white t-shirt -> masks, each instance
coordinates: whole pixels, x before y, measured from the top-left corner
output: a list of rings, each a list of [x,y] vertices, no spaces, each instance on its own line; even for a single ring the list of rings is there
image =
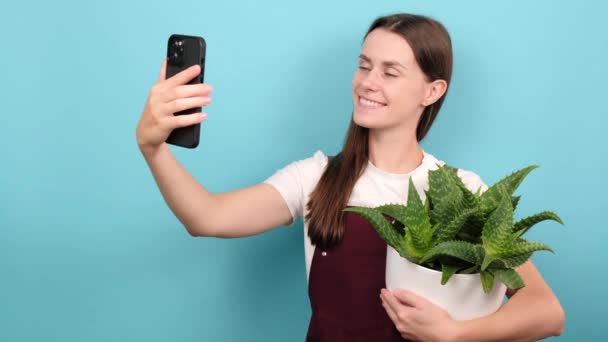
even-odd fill
[[[354,206],[376,207],[385,204],[406,204],[408,191],[409,178],[412,177],[413,182],[422,200],[426,199],[424,191],[428,190],[428,171],[436,169],[445,163],[423,150],[424,157],[421,164],[409,173],[403,174],[388,173],[379,169],[369,162],[364,172],[356,183],[347,205]],[[316,186],[328,162],[328,157],[321,151],[317,151],[312,157],[294,162],[279,170],[264,182],[275,187],[284,199],[291,213],[293,219],[292,224],[297,218],[306,216],[307,212],[306,204],[308,203],[310,194]],[[468,189],[475,192],[481,187],[483,193],[487,187],[478,175],[470,171],[458,169],[458,175]],[[308,222],[304,221],[304,240],[307,280],[309,275],[315,248],[311,243],[308,233]]]

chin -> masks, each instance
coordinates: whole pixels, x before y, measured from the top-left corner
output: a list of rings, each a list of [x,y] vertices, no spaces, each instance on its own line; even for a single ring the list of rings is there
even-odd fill
[[[370,129],[382,127],[382,123],[379,117],[370,113],[363,112],[355,110],[353,113],[353,122],[359,126]]]

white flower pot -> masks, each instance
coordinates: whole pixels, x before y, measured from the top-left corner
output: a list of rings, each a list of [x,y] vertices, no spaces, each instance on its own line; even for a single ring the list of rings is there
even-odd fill
[[[467,320],[485,316],[494,312],[501,306],[506,292],[506,286],[495,278],[493,289],[489,294],[484,292],[479,273],[475,274],[454,274],[445,285],[441,285],[442,273],[415,264],[400,256],[396,250],[388,245],[386,267],[386,285],[389,290],[400,289],[407,289],[445,309],[454,320]]]

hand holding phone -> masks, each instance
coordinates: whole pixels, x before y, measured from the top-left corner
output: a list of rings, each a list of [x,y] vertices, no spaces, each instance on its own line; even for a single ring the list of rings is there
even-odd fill
[[[169,79],[184,70],[195,65],[199,65],[201,71],[199,76],[192,79],[186,84],[191,85],[204,83],[204,79],[206,48],[206,42],[202,37],[173,34],[168,38],[166,73],[166,78]],[[188,148],[195,148],[198,146],[200,137],[200,123],[174,129],[167,138],[166,142],[171,144]],[[173,113],[176,115],[183,115],[197,113],[202,111],[202,106],[197,106]]]
[[[165,142],[179,146],[194,148],[199,144],[200,123],[206,119],[206,114],[201,112],[202,107],[211,103],[210,97],[212,90],[209,85],[203,84],[205,49],[205,44],[203,38],[178,35],[174,35],[170,37],[167,49],[167,57],[163,61],[158,81],[151,88],[143,111],[136,130],[137,143],[143,151],[153,151]]]

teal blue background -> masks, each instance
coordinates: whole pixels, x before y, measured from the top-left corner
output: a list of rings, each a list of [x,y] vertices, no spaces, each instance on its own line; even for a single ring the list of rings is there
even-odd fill
[[[0,23],[2,79],[0,95],[0,341],[304,341],[310,313],[304,265],[301,223],[254,237],[230,240],[190,237],[165,204],[135,144],[135,128],[150,87],[156,81],[167,38],[172,33],[204,35],[208,43],[206,81],[215,87],[208,121],[202,126],[201,145],[197,150],[173,149],[184,166],[211,191],[228,191],[260,182],[289,162],[310,156],[319,148],[330,155],[340,148],[352,108],[350,86],[363,34],[374,17],[400,10],[430,15],[445,23],[452,36],[456,61],[453,81],[444,107],[423,146],[428,151],[454,165],[476,171],[489,184],[516,169],[533,163],[540,165],[520,187],[519,217],[549,208],[559,213],[567,224],[540,223],[528,237],[551,245],[557,252],[535,254],[534,261],[561,300],[567,315],[566,329],[559,341],[598,341],[607,339],[604,314],[608,232],[605,221],[608,155],[604,150],[608,120],[605,103],[608,45],[608,28],[604,22],[608,7],[603,1],[317,1],[102,1],[21,1],[2,5]]]

